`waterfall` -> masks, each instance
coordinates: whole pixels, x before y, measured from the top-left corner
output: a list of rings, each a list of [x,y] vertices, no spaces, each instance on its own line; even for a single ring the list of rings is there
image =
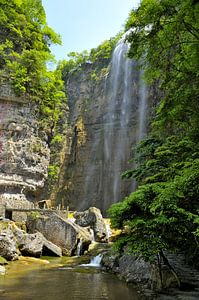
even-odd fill
[[[76,253],[77,256],[81,256],[82,252],[83,244],[82,238],[81,237],[79,241],[78,241]]]
[[[147,121],[146,123],[147,115],[147,87],[143,79],[143,73],[142,69],[140,72],[139,85],[139,129],[137,142],[143,139],[147,132]]]
[[[89,228],[91,235],[91,242],[95,242],[95,237],[94,230],[91,228]]]
[[[128,135],[128,131],[129,123],[132,119],[132,107],[135,106],[135,97],[133,97],[133,92],[134,88],[133,83],[133,74],[134,62],[127,58],[128,44],[124,42],[124,36],[118,43],[113,53],[111,65],[110,80],[109,89],[107,92],[109,98],[105,123],[104,148],[104,164],[107,168],[109,176],[108,180],[105,180],[104,185],[104,199],[109,199],[109,202],[114,203],[121,199],[121,174],[126,164],[127,156],[127,152],[129,152],[131,141]]]
[[[98,113],[103,120],[103,128],[96,127],[92,139],[93,142],[87,166],[87,172],[85,177],[84,194],[84,200],[80,205],[79,209],[83,208],[87,200],[87,205],[95,205],[95,199],[100,199],[100,208],[104,213],[111,204],[119,201],[136,188],[136,183],[131,181],[122,181],[121,174],[127,169],[132,167],[132,165],[128,165],[128,161],[131,157],[131,148],[146,135],[147,98],[147,88],[143,81],[143,72],[138,70],[137,64],[134,60],[127,58],[127,53],[129,49],[129,44],[125,42],[125,34],[117,44],[113,52],[110,67],[109,77],[104,78],[104,91],[102,96],[100,105],[97,106]],[[92,199],[89,195],[92,195]]]
[[[100,267],[103,254],[102,256],[102,254],[98,254],[98,255],[92,258],[91,259],[89,263],[87,264],[81,264],[80,266],[96,267]]]

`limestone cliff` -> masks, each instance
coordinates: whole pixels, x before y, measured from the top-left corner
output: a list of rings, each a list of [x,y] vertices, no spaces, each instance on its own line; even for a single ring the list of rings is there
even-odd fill
[[[17,97],[12,90],[9,81],[7,77],[1,77],[0,94],[0,200],[1,214],[3,214],[4,206],[15,208],[27,208],[32,206],[32,202],[39,196],[40,192],[44,185],[44,182],[47,176],[47,172],[50,155],[49,149],[45,140],[45,135],[39,131],[39,128],[37,116],[37,107],[35,103],[31,102],[28,96],[21,97]]]
[[[139,89],[141,74],[136,69],[136,65],[133,61],[130,67],[136,70],[128,77],[130,89],[129,95],[130,101],[125,108],[128,112],[127,122],[123,116],[124,121],[122,125],[120,117],[123,113],[123,104],[120,103],[125,101],[125,79],[128,75],[122,66],[121,74],[118,80],[115,95],[115,100],[114,109],[111,105],[113,90],[111,69],[114,62],[106,59],[93,63],[87,63],[81,66],[81,69],[71,72],[66,82],[66,89],[68,93],[69,117],[69,122],[73,130],[71,138],[71,148],[70,153],[64,163],[60,174],[62,179],[56,195],[57,202],[69,207],[74,210],[84,210],[91,206],[95,206],[99,208],[104,212],[114,202],[120,200],[133,189],[132,180],[128,181],[121,181],[121,172],[130,167],[128,161],[130,158],[131,146],[136,144],[139,134],[139,113],[141,98]],[[117,162],[118,156],[122,157],[119,166]],[[122,139],[125,145],[119,146]],[[117,155],[114,149],[117,149]]]

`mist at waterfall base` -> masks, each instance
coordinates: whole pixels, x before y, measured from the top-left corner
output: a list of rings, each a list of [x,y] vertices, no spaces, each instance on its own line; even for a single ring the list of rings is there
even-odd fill
[[[103,133],[96,135],[93,144],[90,161],[87,167],[87,175],[85,181],[85,199],[91,190],[93,185],[97,185],[98,194],[101,199],[101,209],[104,214],[107,208],[112,204],[117,202],[136,189],[136,182],[131,179],[127,181],[122,180],[121,176],[124,171],[133,167],[129,162],[131,155],[131,149],[146,135],[147,113],[147,88],[143,80],[143,71],[138,69],[137,63],[127,57],[129,48],[129,44],[125,42],[126,34],[118,42],[112,54],[110,73],[105,79],[104,86],[104,97],[107,104],[106,111],[104,115],[104,126]],[[100,162],[96,169],[96,161]],[[103,147],[99,146],[103,143]],[[104,149],[100,153],[100,149]],[[107,176],[103,176],[106,172]]]

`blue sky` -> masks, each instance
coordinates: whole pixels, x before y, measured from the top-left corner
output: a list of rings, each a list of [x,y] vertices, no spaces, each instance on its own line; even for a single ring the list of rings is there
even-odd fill
[[[121,30],[122,30],[131,8],[139,6],[140,0],[42,0],[43,5],[46,12],[48,25],[54,29],[54,31],[60,34],[62,38],[62,46],[53,46],[51,49],[57,60],[64,59],[69,52],[75,51],[80,52],[84,50],[89,50],[96,47],[105,40],[117,34]]]

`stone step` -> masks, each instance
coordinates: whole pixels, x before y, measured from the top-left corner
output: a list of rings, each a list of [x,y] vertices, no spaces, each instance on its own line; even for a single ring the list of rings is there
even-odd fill
[[[175,299],[180,300],[199,300],[199,271],[195,269],[187,264],[185,259],[182,254],[175,255],[171,254],[167,254],[167,258],[169,262],[175,271],[179,278],[181,282],[181,289],[173,288],[169,289],[168,291],[168,295],[164,295],[158,299],[165,300]]]

